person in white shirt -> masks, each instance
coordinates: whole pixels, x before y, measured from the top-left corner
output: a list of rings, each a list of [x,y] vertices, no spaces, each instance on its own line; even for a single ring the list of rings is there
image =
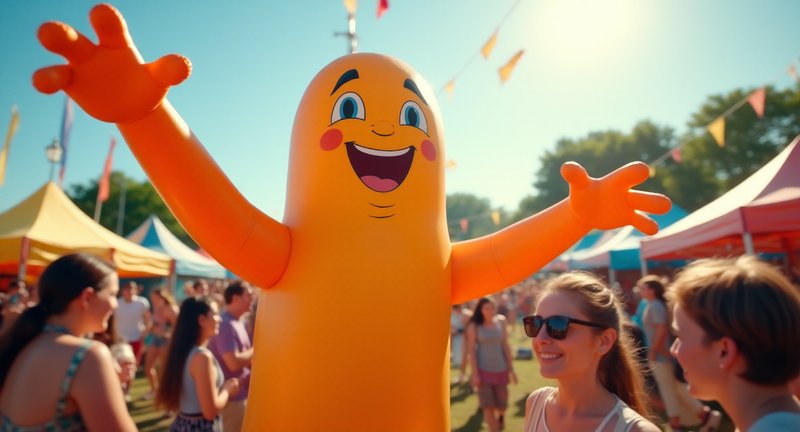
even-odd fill
[[[136,366],[140,365],[143,352],[143,340],[149,328],[151,319],[150,309],[150,305],[147,299],[137,295],[138,291],[138,285],[131,281],[124,285],[120,291],[119,307],[114,311],[114,319],[117,331],[122,338],[132,346],[136,360]]]

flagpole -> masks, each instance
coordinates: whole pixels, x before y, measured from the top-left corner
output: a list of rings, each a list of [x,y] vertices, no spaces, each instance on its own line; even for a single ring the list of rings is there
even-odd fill
[[[101,202],[99,192],[96,201],[95,209],[94,214],[94,221],[98,223],[99,223],[100,216],[102,208],[102,200]]]
[[[124,223],[125,215],[126,195],[127,187],[127,183],[124,177],[120,177],[120,184],[121,190],[118,210],[117,227],[116,231],[118,235],[122,236],[122,232]]]
[[[348,13],[348,32],[335,32],[333,36],[343,36],[347,37],[349,44],[349,54],[353,54],[357,52],[358,42],[358,38],[356,32],[356,25],[355,16],[357,4],[356,0],[344,0],[344,6]]]

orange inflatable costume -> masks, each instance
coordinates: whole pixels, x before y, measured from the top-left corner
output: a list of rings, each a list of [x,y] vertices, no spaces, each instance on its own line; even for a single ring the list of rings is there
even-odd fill
[[[247,431],[449,431],[449,306],[497,291],[528,277],[593,228],[607,229],[630,224],[650,234],[658,230],[656,224],[639,211],[662,213],[670,207],[667,197],[629,189],[647,178],[649,169],[641,162],[628,165],[600,179],[590,178],[578,164],[566,163],[561,172],[570,184],[570,197],[548,209],[490,236],[451,245],[445,216],[444,145],[438,107],[433,92],[416,72],[396,59],[374,54],[345,55],[325,67],[311,82],[300,103],[293,128],[285,219],[281,224],[258,210],[235,189],[165,98],[168,87],[184,80],[190,73],[189,61],[173,54],[146,65],[131,41],[123,18],[112,6],[100,5],[91,10],[90,19],[99,39],[97,46],[65,24],[49,22],[40,27],[39,38],[46,48],[67,58],[69,64],[41,69],[34,74],[34,86],[45,94],[65,90],[89,115],[116,124],[170,209],[202,247],[233,272],[264,288],[260,293],[253,370],[245,426]],[[177,159],[192,170],[178,173],[173,166]]]

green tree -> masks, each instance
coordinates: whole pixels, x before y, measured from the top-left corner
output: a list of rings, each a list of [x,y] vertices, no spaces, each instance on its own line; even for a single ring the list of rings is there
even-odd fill
[[[800,86],[777,92],[772,86],[767,88],[764,118],[759,118],[747,103],[725,116],[725,145],[721,148],[705,128],[712,121],[733,107],[753,91],[738,89],[727,94],[710,96],[697,112],[693,113],[688,123],[689,130],[681,139],[682,163],[667,163],[664,183],[667,193],[680,199],[688,209],[693,210],[709,202],[734,187],[759,169],[785,147],[800,131]],[[704,187],[697,188],[700,181]]]
[[[504,226],[503,222],[509,219],[502,209],[496,210],[500,212],[500,222],[499,226],[495,226],[492,216],[493,210],[489,200],[485,198],[480,198],[474,195],[465,193],[450,194],[446,198],[446,209],[449,234],[452,241],[458,241],[470,239],[482,236],[493,232]],[[461,219],[468,219],[468,227],[465,233],[461,227]]]
[[[172,233],[191,248],[196,249],[196,244],[177,221],[149,181],[139,182],[126,176],[122,172],[113,171],[110,177],[110,188],[108,200],[103,203],[99,224],[116,233],[119,219],[119,204],[122,193],[122,184],[126,186],[124,217],[122,228],[120,235],[127,235],[142,223],[151,215],[156,215]],[[90,217],[94,216],[99,181],[91,180],[86,184],[74,184],[69,187],[68,195],[74,203]]]
[[[655,159],[677,143],[674,132],[671,128],[659,126],[649,121],[642,121],[636,125],[631,132],[627,134],[614,130],[591,132],[585,137],[577,139],[561,138],[553,151],[548,151],[540,158],[541,167],[536,174],[536,179],[533,185],[538,194],[524,197],[513,219],[518,220],[540,211],[560,201],[568,196],[568,185],[561,176],[560,169],[564,162],[575,161],[581,164],[592,177],[601,177],[625,164],[634,161],[645,161]],[[651,179],[646,182],[643,188],[650,191],[664,192],[663,185]]]

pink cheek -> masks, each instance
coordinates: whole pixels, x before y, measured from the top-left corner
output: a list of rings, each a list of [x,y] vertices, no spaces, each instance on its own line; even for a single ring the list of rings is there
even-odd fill
[[[340,146],[343,140],[343,135],[341,131],[337,129],[332,129],[325,132],[322,136],[320,140],[320,146],[322,150],[327,151],[331,151],[335,149]]]
[[[421,145],[421,150],[424,157],[430,161],[435,161],[437,156],[436,148],[433,143],[429,140],[424,140]]]

